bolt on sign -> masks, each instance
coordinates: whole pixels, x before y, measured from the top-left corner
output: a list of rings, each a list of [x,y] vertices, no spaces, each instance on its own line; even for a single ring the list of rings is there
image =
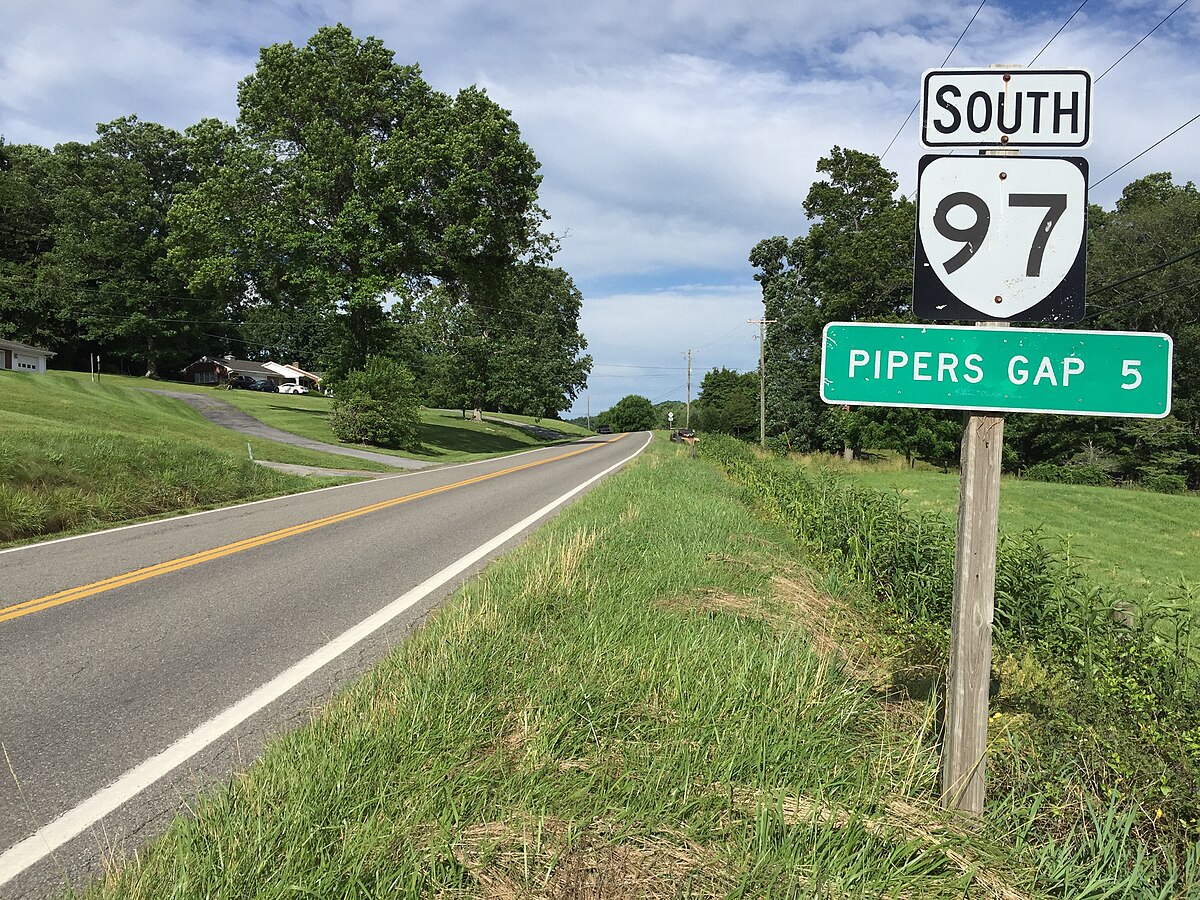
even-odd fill
[[[938,69],[925,72],[922,79],[921,143],[929,148],[950,147],[1013,148],[1050,147],[1083,148],[1091,142],[1092,77],[1086,70],[1066,69],[992,69]]]
[[[1081,157],[964,157],[925,155],[919,163],[913,309],[918,317],[935,320],[979,320],[1065,323],[1079,321],[1084,315],[1086,260],[1087,161]]]

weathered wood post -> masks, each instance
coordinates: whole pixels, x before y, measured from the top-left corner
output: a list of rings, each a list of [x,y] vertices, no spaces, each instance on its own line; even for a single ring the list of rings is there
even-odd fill
[[[1004,428],[1003,415],[968,414],[962,443],[957,539],[950,637],[951,641],[942,758],[941,805],[945,808],[980,814],[984,805],[989,690],[998,526],[999,494]]]

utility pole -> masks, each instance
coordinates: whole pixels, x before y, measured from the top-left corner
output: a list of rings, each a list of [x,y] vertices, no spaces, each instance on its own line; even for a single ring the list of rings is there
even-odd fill
[[[769,324],[776,324],[779,320],[767,319],[747,320],[748,324],[755,324],[759,325],[760,358],[759,362],[760,384],[760,445],[765,449],[765,356],[765,327]]]
[[[590,391],[586,395],[586,400],[587,404],[586,408],[587,422],[587,427],[590,432],[591,428],[590,403]]]
[[[687,401],[685,413],[685,427],[690,428],[690,414],[691,392],[691,376],[692,358],[693,350],[689,349],[684,354],[687,359]]]

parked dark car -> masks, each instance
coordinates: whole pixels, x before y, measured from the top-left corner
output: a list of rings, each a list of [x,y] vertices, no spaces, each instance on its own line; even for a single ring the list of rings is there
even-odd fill
[[[670,436],[671,441],[676,443],[683,442],[685,438],[695,438],[695,430],[688,428],[673,430]]]
[[[266,379],[262,380],[257,380],[249,388],[250,390],[264,392],[278,392],[278,387],[273,383]]]
[[[252,389],[258,380],[251,376],[245,375],[233,375],[229,380],[229,387],[236,389]]]

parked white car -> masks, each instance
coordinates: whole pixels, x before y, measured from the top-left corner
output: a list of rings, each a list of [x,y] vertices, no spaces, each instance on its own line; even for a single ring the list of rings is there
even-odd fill
[[[310,389],[300,384],[292,383],[284,383],[279,385],[278,390],[279,393],[295,394],[308,394]]]

